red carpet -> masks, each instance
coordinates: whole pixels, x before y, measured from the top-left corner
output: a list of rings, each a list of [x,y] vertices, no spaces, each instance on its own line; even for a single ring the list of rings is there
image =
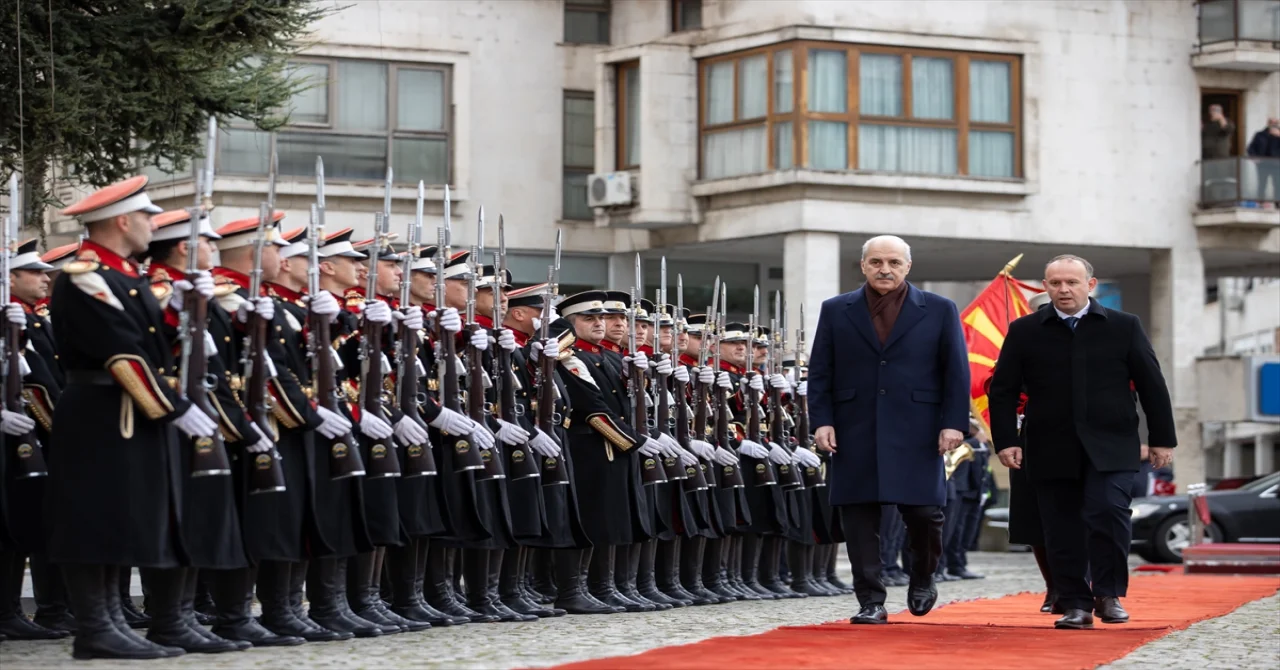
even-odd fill
[[[1119,659],[1138,647],[1198,621],[1221,616],[1253,600],[1273,595],[1280,589],[1280,578],[1215,576],[1169,574],[1132,576],[1125,604],[1133,622],[1121,625],[1098,624],[1092,631],[1057,631],[1051,626],[1056,616],[1038,612],[1043,595],[1026,593],[995,599],[952,603],[918,619],[905,612],[890,616],[890,626],[853,626],[844,621],[812,626],[785,627],[757,635],[714,638],[691,644],[654,649],[638,655],[594,660],[558,666],[562,670],[662,669],[667,670],[743,670],[785,668],[842,669],[853,667],[932,670],[988,670],[998,668],[1048,670],[1090,668]]]

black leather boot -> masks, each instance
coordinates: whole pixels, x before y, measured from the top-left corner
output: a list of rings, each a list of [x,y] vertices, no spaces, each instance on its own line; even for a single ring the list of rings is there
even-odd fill
[[[543,609],[550,613],[550,617],[558,617],[566,615],[567,611],[553,607],[554,598],[545,604],[535,598],[531,587],[532,581],[531,570],[534,550],[530,548],[521,548],[519,555],[519,562],[518,567],[519,577],[517,587],[521,595],[521,602],[526,605],[526,609]],[[532,612],[537,616],[545,618],[543,615]]]
[[[518,551],[518,547],[510,550],[490,550],[488,558],[489,571],[486,581],[486,587],[489,593],[488,601],[499,615],[502,622],[527,622],[539,619],[536,615],[517,612],[502,602],[500,591],[504,563],[507,553]]]
[[[382,618],[399,627],[402,631],[415,632],[430,629],[430,622],[413,621],[400,616],[391,610],[389,602],[383,598],[384,590],[390,598],[389,571],[385,571],[387,547],[379,547],[375,552],[373,576],[370,583],[370,589],[369,602]]]
[[[427,577],[430,546],[427,538],[421,538],[416,543],[416,557],[417,563],[414,575],[414,593],[419,607],[427,616],[427,621],[433,626],[437,627],[459,625],[469,623],[469,619],[463,616],[452,616],[433,607],[427,602],[425,595],[425,586]]]
[[[521,587],[524,575],[523,564],[527,556],[528,550],[522,547],[514,547],[503,552],[500,571],[497,582],[498,590],[498,599],[501,605],[519,614],[536,618],[548,618],[564,614],[564,610],[555,610],[543,607],[526,598]]]
[[[490,623],[502,620],[503,615],[491,601],[491,595],[488,585],[490,573],[490,550],[480,549],[464,549],[460,553],[463,592],[466,599],[466,607],[476,613],[482,619],[472,619],[479,623]]]
[[[403,632],[405,630],[382,615],[375,606],[374,584],[376,551],[358,554],[347,561],[347,602],[354,615],[379,627],[382,634],[387,635]]]
[[[214,624],[216,619],[216,606],[213,600],[209,584],[210,576],[204,571],[200,571],[198,578],[194,602],[195,618],[201,625],[210,626]]]
[[[615,562],[618,548],[625,549],[628,545],[619,546],[594,546],[589,565],[587,582],[588,590],[593,597],[608,606],[620,607],[629,612],[653,611],[651,606],[647,608],[627,598],[617,589],[616,582],[617,571]]]
[[[448,616],[464,619],[468,622],[490,622],[487,620],[481,621],[481,615],[457,603],[452,592],[452,575],[448,549],[431,543],[428,552],[428,558],[424,584],[424,598],[430,606]]]
[[[686,601],[670,598],[658,588],[657,565],[658,540],[650,539],[640,544],[639,568],[637,573],[635,587],[638,595],[655,604],[660,610],[664,610],[686,606]]]
[[[29,559],[36,610],[32,621],[49,630],[74,633],[76,629],[75,620],[68,607],[68,601],[65,584],[58,566],[50,562],[45,554],[32,554]]]
[[[303,636],[309,641],[342,641],[354,638],[354,633],[347,631],[334,631],[322,626],[310,618],[308,611],[304,606],[304,585],[308,581],[309,561],[302,561],[297,563],[290,564],[289,595],[290,607],[296,618],[311,630],[311,637]]]
[[[321,627],[307,619],[299,618],[291,601],[292,571],[298,564],[280,561],[263,561],[258,566],[257,597],[262,607],[262,614],[258,619],[259,624],[276,635],[298,637],[310,642],[335,641],[343,638],[338,634]]]
[[[718,596],[706,590],[702,582],[702,576],[705,550],[708,543],[707,538],[692,538],[682,549],[680,559],[680,576],[682,588],[694,598],[693,605],[698,606],[720,603]]]
[[[108,613],[113,623],[121,633],[139,645],[147,646],[156,644],[149,641],[130,625],[126,619],[124,612],[119,588],[119,584],[128,582],[121,572],[131,576],[131,568],[111,566],[103,566],[104,583],[108,586],[107,601]],[[182,656],[186,652],[179,648],[156,645],[165,651],[167,657]],[[110,584],[116,584],[117,588],[111,589]]]
[[[232,640],[227,640],[216,635],[200,623],[194,605],[196,599],[198,578],[202,571],[195,569],[187,569],[186,571],[181,610],[182,616],[188,627],[214,644],[219,645],[229,644],[233,646],[235,651],[243,651],[252,648],[252,644],[246,641]]]
[[[680,565],[681,539],[678,537],[674,540],[655,543],[655,586],[657,590],[667,597],[669,602],[676,607],[692,606],[695,598],[684,589],[680,582]]]
[[[150,617],[137,608],[134,602],[130,591],[131,587],[132,571],[131,567],[122,567],[117,569],[118,583],[118,596],[113,600],[118,600],[120,612],[128,626],[133,629],[142,629],[150,625]]]
[[[760,584],[762,548],[763,550],[762,538],[758,535],[752,534],[742,537],[743,555],[744,587],[762,599],[778,599],[782,597]]]
[[[291,635],[278,635],[264,627],[251,616],[254,580],[254,572],[252,568],[233,570],[209,571],[210,589],[217,607],[217,617],[211,632],[223,638],[248,642],[257,647],[292,646],[304,644],[305,638]]]
[[[26,556],[20,553],[11,551],[0,552],[0,634],[11,640],[50,640],[66,638],[70,633],[64,631],[47,629],[27,618],[21,609],[21,591],[26,569]]]
[[[849,584],[840,579],[837,569],[838,557],[842,544],[835,544],[825,545],[826,582],[836,589],[842,594],[854,594],[854,588]]]
[[[826,597],[833,594],[821,588],[813,581],[812,570],[812,560],[808,550],[812,548],[797,542],[787,542],[786,551],[788,564],[791,574],[790,588],[794,591],[813,597]]]
[[[194,575],[190,574],[191,570],[186,568],[166,569],[144,569],[142,573],[150,598],[152,622],[147,634],[147,640],[160,645],[179,648],[191,653],[219,653],[242,650],[240,646],[214,635],[206,636],[203,627],[190,625],[184,615],[184,602],[189,576],[191,583],[191,597],[194,601]]]
[[[582,578],[580,567],[584,561],[585,551],[580,549],[557,550],[554,562],[554,579],[556,584],[557,596],[555,607],[571,614],[609,614],[623,612],[623,608],[610,606],[586,596],[585,582]]]
[[[762,597],[745,585],[745,574],[748,568],[744,559],[744,542],[742,538],[735,538],[730,547],[730,555],[728,575],[726,586],[742,600],[760,600]]]
[[[530,571],[529,598],[539,605],[550,605],[558,599],[557,585],[555,578],[556,572],[554,564],[557,559],[557,555],[560,550],[544,549],[540,548],[530,550],[529,561]]]
[[[102,566],[66,564],[61,567],[71,605],[77,616],[78,630],[73,643],[73,657],[77,659],[118,659],[145,660],[171,657],[175,655],[173,651],[135,636],[129,636],[122,632],[111,613],[113,599],[118,598],[119,586],[115,570],[111,571],[108,579],[108,570]]]
[[[827,581],[827,555],[826,551],[827,545],[814,545],[806,547],[807,562],[810,567],[811,582],[820,590],[831,596],[842,595],[842,591]]]
[[[718,603],[724,603],[736,601],[738,597],[726,590],[723,584],[724,572],[724,548],[729,539],[715,539],[707,542],[703,558],[702,573],[702,582],[704,589],[712,594]]]
[[[672,608],[669,606],[663,606],[649,600],[641,595],[638,590],[639,572],[643,555],[644,542],[618,547],[615,556],[615,585],[620,593],[626,598],[639,606],[641,611],[664,611]]]
[[[761,573],[760,582],[763,587],[785,598],[801,598],[808,597],[803,593],[797,592],[781,581],[779,574],[782,550],[782,539],[776,536],[765,536],[762,540],[763,547],[760,568]]]
[[[415,575],[418,564],[416,542],[411,542],[404,546],[388,548],[386,556],[385,570],[390,582],[392,601],[391,611],[403,619],[430,627],[432,616],[421,605],[415,589]]]
[[[310,609],[308,615],[316,624],[326,629],[341,633],[349,633],[358,638],[378,637],[383,634],[380,627],[351,613],[347,601],[347,558],[324,558],[311,560],[306,581],[307,598],[310,602]]]

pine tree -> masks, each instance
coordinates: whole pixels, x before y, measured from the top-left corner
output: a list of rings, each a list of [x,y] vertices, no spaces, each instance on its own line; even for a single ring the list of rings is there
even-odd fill
[[[289,97],[310,83],[289,78],[287,60],[305,45],[310,25],[336,8],[305,0],[0,0],[0,163],[0,172],[5,180],[14,168],[23,171],[28,225],[41,227],[45,207],[58,205],[46,182],[54,164],[60,181],[66,174],[81,183],[98,187],[137,173],[137,166],[171,163],[180,171],[203,152],[202,143],[209,113],[223,122],[235,117],[270,131],[286,122]]]

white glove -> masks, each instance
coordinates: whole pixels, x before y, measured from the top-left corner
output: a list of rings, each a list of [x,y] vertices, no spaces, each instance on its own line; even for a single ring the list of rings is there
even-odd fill
[[[678,442],[668,434],[660,432],[657,438],[663,456],[667,458],[677,458],[683,450],[680,447]]]
[[[759,393],[763,393],[764,389],[764,381],[762,376],[758,374],[753,374],[744,378],[745,384],[751,389]]]
[[[748,440],[743,440],[737,449],[738,453],[741,455],[757,459],[764,459],[770,457],[770,452],[763,446],[756,442]]]
[[[715,448],[707,442],[700,440],[691,439],[689,442],[689,450],[704,460],[711,460],[714,454]]]
[[[643,351],[637,351],[630,355],[625,357],[624,358],[624,362],[635,365],[640,370],[646,370],[649,366],[649,362],[647,357]]]
[[[394,433],[397,439],[404,445],[424,445],[429,443],[429,436],[427,432],[417,421],[406,415],[401,418],[396,424],[394,429]]]
[[[685,467],[697,465],[699,461],[693,454],[688,451],[681,449],[679,452],[679,459]]]
[[[515,351],[517,346],[513,331],[509,329],[504,328],[499,330],[499,334],[497,338],[497,344],[506,351],[511,352]]]
[[[796,394],[799,396],[807,396],[807,391],[808,381],[807,380],[800,382],[796,388]]]
[[[697,375],[699,383],[706,385],[712,384],[716,382],[716,372],[709,366],[705,366],[697,368]]]
[[[535,341],[531,343],[532,359],[537,361],[544,354],[552,358],[558,358],[559,354],[559,342],[554,338],[548,338],[543,341]]]
[[[274,314],[274,302],[271,298],[265,297],[260,297],[242,301],[237,309],[237,320],[242,323],[247,323],[249,318],[249,313],[257,313],[264,321],[269,322],[273,320]]]
[[[638,448],[639,454],[649,457],[658,456],[662,454],[662,449],[658,440],[649,438],[641,438],[643,439]]]
[[[516,446],[521,445],[529,441],[529,433],[524,429],[518,425],[497,419],[500,427],[495,436],[504,444],[510,446]]]
[[[245,449],[248,453],[258,454],[256,453],[265,453],[271,451],[273,444],[272,440],[263,434],[254,423],[250,425],[257,437],[256,441],[246,446]]]
[[[712,460],[716,463],[723,466],[737,464],[739,461],[738,457],[728,450],[724,448],[716,448],[715,452],[712,457]]]
[[[434,319],[438,319],[439,325],[446,331],[452,333],[460,332],[462,328],[462,321],[456,308],[449,307],[441,311],[437,310],[430,313],[429,316]]]
[[[769,460],[779,465],[788,464],[792,461],[791,454],[787,450],[777,443],[769,442]]]
[[[0,428],[5,434],[13,436],[20,436],[25,435],[35,428],[35,421],[23,413],[15,412],[6,409],[0,412]],[[21,309],[21,305],[17,305]]]
[[[193,404],[184,413],[173,420],[173,425],[189,437],[211,437],[217,431],[217,424],[201,409]]]
[[[371,412],[367,411],[362,411],[359,423],[360,431],[365,435],[376,440],[384,440],[392,436],[394,433],[392,426],[385,420]]]
[[[785,377],[788,382],[789,383],[794,386],[796,383],[796,368],[788,368]]]
[[[487,350],[489,343],[489,336],[486,330],[482,328],[478,328],[470,337],[469,341],[471,346],[480,351]]]
[[[341,308],[336,298],[332,294],[327,291],[320,291],[316,296],[307,296],[308,304],[311,311],[318,315],[327,316],[330,323],[336,321],[337,317],[341,310]]]
[[[561,455],[562,450],[559,444],[552,438],[540,429],[536,429],[535,434],[529,442],[530,448],[536,453],[544,457],[557,458]]]
[[[6,317],[8,322],[20,325],[25,326],[26,322],[26,315],[22,305],[15,303],[11,303],[5,306]]]
[[[732,382],[729,373],[721,370],[716,376],[715,382],[718,387],[728,390],[732,390]]]
[[[675,367],[672,374],[679,383],[683,385],[688,383],[690,378],[688,370],[683,364]]]
[[[351,422],[344,416],[338,413],[325,408],[317,406],[316,411],[321,418],[323,423],[316,430],[329,439],[336,439],[349,432],[352,428]]]
[[[421,306],[411,306],[402,311],[397,311],[393,313],[393,318],[402,325],[407,328],[414,331],[422,329],[424,322]]]
[[[492,449],[495,445],[495,435],[489,431],[487,427],[472,420],[468,419],[473,427],[471,431],[467,434],[480,450],[485,451]]]
[[[210,332],[206,330],[204,336],[205,355],[206,359],[212,358],[218,354],[216,342]]]
[[[790,384],[782,374],[774,374],[769,377],[770,386],[773,388],[779,389],[785,392],[790,392]]]
[[[440,414],[436,418],[429,422],[429,425],[451,435],[467,435],[473,430],[474,422],[464,415],[456,411],[442,407]]]
[[[669,357],[663,356],[655,366],[655,372],[659,375],[664,375],[664,376],[672,374],[673,370]]]
[[[818,467],[822,464],[818,456],[809,449],[803,448],[797,448],[792,453],[792,458],[793,462],[804,467]]]
[[[392,321],[392,311],[387,303],[377,300],[365,302],[362,315],[368,322],[386,325]]]

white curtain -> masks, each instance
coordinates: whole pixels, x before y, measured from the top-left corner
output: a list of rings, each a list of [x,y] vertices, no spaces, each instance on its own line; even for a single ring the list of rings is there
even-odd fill
[[[1009,123],[1011,118],[1011,93],[1010,68],[1007,62],[971,60],[969,65],[970,73],[970,122]]]
[[[948,120],[954,118],[954,99],[955,95],[953,77],[954,72],[953,61],[947,58],[913,57],[911,62],[912,68],[912,114],[913,118]]]
[[[774,97],[775,113],[780,114],[790,113],[793,108],[793,56],[790,50],[778,51],[773,55],[774,79]]]
[[[793,126],[791,122],[781,122],[773,124],[775,154],[774,159],[775,169],[780,170],[791,169],[794,165],[794,137]]]
[[[430,131],[444,131],[445,107],[444,74],[441,70],[426,70],[399,68],[397,72],[397,127],[401,130]]]
[[[1014,176],[1014,138],[1012,132],[970,131],[969,138],[968,158],[969,162],[968,171],[970,176],[1010,178]]]
[[[858,168],[864,170],[929,174],[956,174],[957,156],[955,129],[940,129],[864,124],[859,127],[858,144]]]
[[[848,170],[847,134],[848,130],[847,124],[842,122],[816,121],[808,121],[809,143],[809,167],[824,170]]]
[[[639,115],[640,99],[640,69],[638,68],[626,70],[626,125],[625,132],[626,148],[625,163],[629,166],[639,165],[641,157],[640,148],[640,138],[641,128]]]
[[[733,62],[723,62],[710,65],[707,69],[706,85],[707,89],[706,93],[707,107],[705,124],[710,125],[732,122],[734,106],[734,83],[733,79],[734,67]]]
[[[357,61],[339,61],[337,101],[338,111],[336,127],[341,130],[379,132],[385,132],[387,128],[388,73],[386,64]]]
[[[743,59],[739,64],[739,76],[738,87],[740,119],[750,119],[763,117],[767,114],[768,96],[768,60],[766,54],[755,56]]]
[[[809,78],[809,93],[808,108],[812,112],[843,113],[847,111],[847,56],[845,51],[811,50],[809,56],[808,70]]]
[[[716,179],[763,172],[767,169],[767,151],[768,145],[765,125],[735,130],[705,133],[703,137],[703,179]]]
[[[860,57],[860,111],[861,115],[884,116],[902,116],[902,64],[900,56],[863,53]]]

